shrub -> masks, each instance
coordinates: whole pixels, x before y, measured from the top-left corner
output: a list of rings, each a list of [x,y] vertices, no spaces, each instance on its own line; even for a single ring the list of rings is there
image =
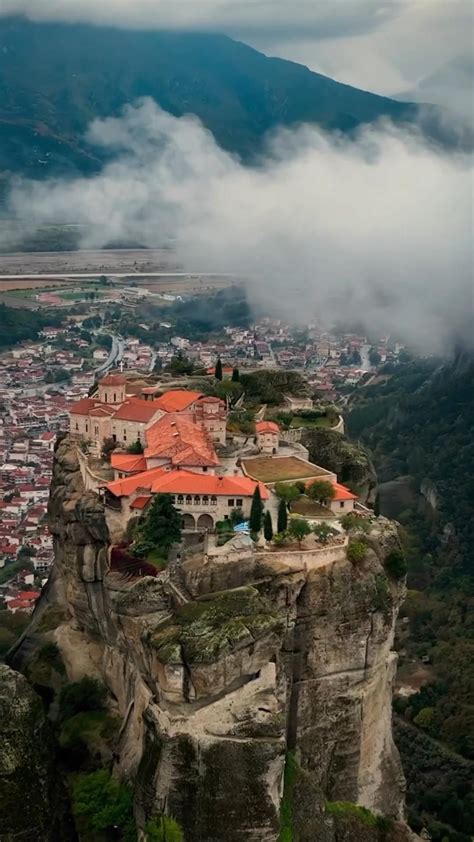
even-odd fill
[[[147,842],[184,842],[184,837],[182,829],[176,820],[171,817],[162,815],[157,819],[148,822],[145,828],[146,838]]]
[[[303,519],[299,518],[293,518],[290,522],[288,532],[292,537],[296,538],[300,545],[303,539],[311,533],[311,528],[307,521]]]
[[[282,531],[284,532],[278,532],[274,534],[273,539],[273,543],[277,546],[279,546],[283,545],[287,538],[288,537],[286,531]]]
[[[345,531],[351,531],[352,529],[356,529],[363,532],[367,532],[370,527],[370,522],[368,519],[360,517],[355,514],[345,514],[340,520],[340,522]]]
[[[361,562],[365,559],[367,548],[365,544],[361,542],[353,542],[348,545],[347,551],[347,557],[351,562],[356,564]]]
[[[400,550],[397,549],[390,552],[385,560],[385,566],[388,573],[395,579],[399,579],[406,575],[407,571],[407,565],[404,553]]]
[[[86,676],[79,681],[66,685],[61,691],[59,699],[59,717],[63,720],[68,719],[78,713],[85,711],[96,711],[105,709],[106,693],[106,688],[98,681],[90,677]]]
[[[78,775],[73,784],[73,810],[75,815],[82,818],[85,830],[93,835],[103,832],[116,834],[116,829],[120,831],[122,839],[132,842],[137,838],[133,816],[133,799],[131,790],[111,775],[107,769],[102,769],[88,774]]]
[[[323,544],[327,544],[329,538],[337,535],[338,531],[325,522],[321,522],[323,523],[318,523],[313,526],[312,530],[318,541]]]

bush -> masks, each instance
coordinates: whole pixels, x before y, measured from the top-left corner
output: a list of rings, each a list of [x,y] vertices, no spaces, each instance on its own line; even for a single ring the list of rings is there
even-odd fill
[[[274,534],[273,538],[273,542],[276,546],[280,546],[283,545],[287,538],[288,537],[286,531],[284,532],[278,532]]]
[[[104,710],[106,698],[106,689],[100,682],[87,676],[77,682],[71,683],[65,686],[61,691],[59,699],[59,718],[62,720],[68,719],[78,713],[85,711],[95,711]]]
[[[329,538],[337,536],[339,534],[337,530],[326,523],[322,522],[314,525],[312,529],[313,533],[319,542],[325,545],[328,542]]]
[[[388,573],[395,579],[399,579],[405,576],[407,572],[407,565],[404,553],[400,550],[394,550],[390,552],[385,560],[385,566]]]
[[[290,522],[288,530],[288,534],[292,537],[294,537],[301,545],[301,541],[311,533],[311,528],[307,521],[301,518],[293,518]]]
[[[182,829],[178,822],[171,817],[163,815],[157,819],[148,822],[145,828],[146,838],[147,842],[184,842],[184,837]]]
[[[361,542],[353,542],[348,545],[347,551],[347,556],[350,561],[355,564],[362,562],[365,558],[367,550],[367,548],[365,544]]]
[[[345,514],[340,520],[341,525],[345,531],[351,531],[352,529],[356,529],[363,532],[367,532],[370,527],[370,521],[355,514]]]
[[[118,829],[121,838],[127,842],[134,842],[136,835],[135,825],[133,817],[133,799],[131,790],[111,775],[107,769],[101,769],[95,772],[78,776],[73,783],[73,810],[75,815],[81,818],[85,830],[92,834],[105,833],[114,833],[116,839]]]

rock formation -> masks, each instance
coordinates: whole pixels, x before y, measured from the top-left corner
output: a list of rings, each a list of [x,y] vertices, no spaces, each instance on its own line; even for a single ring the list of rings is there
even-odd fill
[[[402,816],[403,776],[391,733],[391,689],[396,659],[391,650],[395,621],[404,587],[386,575],[382,561],[398,541],[394,524],[379,517],[367,538],[366,560],[356,566],[347,559],[344,547],[316,567],[299,555],[257,551],[243,539],[235,540],[212,556],[195,549],[157,578],[128,579],[108,567],[109,535],[105,509],[98,495],[84,488],[73,441],[66,437],[57,446],[48,515],[55,545],[55,569],[34,615],[31,628],[16,652],[14,664],[24,669],[45,628],[59,647],[70,681],[87,674],[100,678],[108,688],[111,704],[122,720],[115,756],[116,772],[134,783],[137,827],[143,828],[147,820],[161,812],[174,816],[183,827],[186,842],[274,842],[278,840],[285,759],[295,756],[305,783],[305,795],[298,798],[298,810],[306,809],[303,826],[318,827],[317,836],[299,834],[302,841],[319,838],[329,842],[358,837],[343,834],[334,816],[324,815],[324,802],[352,802],[397,819]]]

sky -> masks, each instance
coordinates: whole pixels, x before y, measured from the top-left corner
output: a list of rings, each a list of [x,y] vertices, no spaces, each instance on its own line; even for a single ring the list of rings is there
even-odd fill
[[[455,96],[456,106],[463,110],[472,109],[473,0],[100,0],[6,0],[0,0],[0,15],[24,13],[35,20],[71,20],[130,27],[193,29],[220,31],[245,41],[266,53],[304,63],[312,69],[358,87],[389,95],[407,94],[445,104]]]

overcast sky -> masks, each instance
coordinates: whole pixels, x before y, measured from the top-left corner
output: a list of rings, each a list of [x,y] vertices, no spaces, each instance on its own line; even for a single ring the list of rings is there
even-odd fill
[[[0,14],[24,13],[36,20],[67,20],[114,24],[125,27],[176,28],[220,31],[241,39],[270,54],[302,62],[317,71],[359,87],[391,95],[412,91],[419,86],[424,97],[446,102],[456,90],[467,109],[466,99],[472,92],[472,30],[473,0],[99,0],[0,0]]]

